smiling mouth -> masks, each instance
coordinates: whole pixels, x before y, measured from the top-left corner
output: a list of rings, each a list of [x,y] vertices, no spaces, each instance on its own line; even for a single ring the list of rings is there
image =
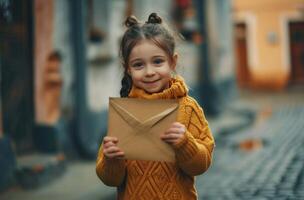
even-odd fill
[[[156,79],[158,80],[150,81],[142,81],[146,84],[151,84],[155,83],[161,79]]]

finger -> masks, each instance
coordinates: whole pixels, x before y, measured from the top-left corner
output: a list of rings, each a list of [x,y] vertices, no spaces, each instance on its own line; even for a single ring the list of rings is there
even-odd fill
[[[113,151],[106,153],[109,155],[122,156],[124,155],[124,152],[119,149],[117,151]]]
[[[178,142],[180,140],[178,139],[165,139],[167,140],[162,140],[165,142],[169,144],[174,144]]]
[[[175,122],[171,124],[171,127],[184,127],[184,125],[178,122]]]
[[[105,137],[107,142],[108,141],[118,142],[118,138],[116,137],[108,136]]]
[[[168,144],[175,144],[177,142],[175,141],[164,141]]]
[[[169,129],[165,131],[165,134],[177,133],[180,134],[184,132],[185,131],[181,128],[169,128]]]
[[[111,141],[112,142],[117,143],[118,142],[118,138],[109,136],[108,136],[104,137],[104,138],[103,142],[104,140],[104,144]]]
[[[124,152],[120,151],[121,152],[116,152],[107,154],[106,156],[109,158],[115,158],[120,159],[124,158]]]
[[[108,142],[112,140],[110,136],[105,136],[103,139],[104,143]]]
[[[185,132],[186,131],[186,127],[182,124],[177,122],[178,123],[173,123],[172,127],[169,128],[176,128],[181,130],[181,132]]]
[[[104,141],[108,142],[109,141],[117,141],[118,140],[117,137],[107,136],[105,136],[104,139]]]
[[[105,148],[104,150],[105,155],[106,154],[118,152],[121,152],[120,148],[119,148],[116,146],[112,146],[108,148]]]
[[[180,137],[176,138],[167,138],[163,139],[163,141],[170,144],[174,144],[178,143],[183,139]]]
[[[108,148],[112,146],[117,146],[114,142],[110,141],[106,143],[102,146],[105,148]]]
[[[172,133],[168,134],[166,134],[161,136],[161,139],[165,140],[176,139],[180,138],[182,136],[180,134]]]
[[[113,142],[114,141],[110,141],[108,142],[103,144],[103,148],[108,148],[112,146],[117,146],[117,143]]]

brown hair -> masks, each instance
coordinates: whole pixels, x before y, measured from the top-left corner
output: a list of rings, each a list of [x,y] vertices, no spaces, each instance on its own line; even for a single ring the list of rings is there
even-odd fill
[[[120,93],[121,97],[127,97],[132,87],[132,81],[131,77],[128,73],[127,68],[128,70],[128,63],[130,54],[132,50],[136,45],[140,41],[145,39],[153,41],[156,45],[162,49],[167,53],[169,58],[173,58],[175,50],[175,39],[174,35],[168,27],[162,22],[163,20],[155,13],[151,13],[148,18],[149,19],[145,23],[141,23],[137,20],[135,16],[130,16],[126,19],[125,24],[128,29],[127,29],[122,38],[120,46],[120,55],[124,69],[124,75],[121,82],[122,86]]]

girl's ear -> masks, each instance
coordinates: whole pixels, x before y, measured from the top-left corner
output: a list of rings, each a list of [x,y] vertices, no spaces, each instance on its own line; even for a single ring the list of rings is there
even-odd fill
[[[171,69],[172,70],[174,71],[176,69],[178,58],[178,54],[176,53],[175,52],[172,58]]]

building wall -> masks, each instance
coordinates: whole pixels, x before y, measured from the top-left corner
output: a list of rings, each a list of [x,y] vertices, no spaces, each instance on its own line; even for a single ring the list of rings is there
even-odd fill
[[[118,58],[119,46],[120,37],[122,36],[124,28],[122,25],[124,19],[125,9],[126,4],[125,1],[102,1],[94,0],[93,3],[94,14],[93,19],[93,25],[97,28],[105,32],[105,38],[102,44],[98,45],[99,51],[98,49],[99,54],[104,55],[110,58],[109,62],[94,64],[88,62],[87,75],[87,96],[89,109],[94,112],[99,112],[107,110],[109,97],[118,97],[121,85],[121,81],[123,73],[122,67]],[[93,44],[88,42],[87,45],[87,49],[89,52]]]
[[[231,0],[206,0],[207,16],[207,26],[209,43],[209,50],[212,78],[216,82],[220,82],[226,79],[231,79],[234,75],[234,53],[230,50],[233,49],[233,40],[231,24],[232,22],[232,17],[230,13],[231,7]]]
[[[35,112],[36,122],[40,123],[44,123],[46,120],[46,107],[42,97],[43,93],[43,78],[42,74],[44,73],[45,68],[48,54],[52,51],[53,47],[52,41],[53,33],[53,0],[36,0],[34,4],[34,10],[35,20],[34,25],[35,23],[34,38],[35,38],[34,45],[34,55],[35,53],[34,60],[34,65],[35,77],[34,81],[35,85],[34,84],[35,90],[34,88],[35,94]]]
[[[73,89],[74,73],[75,67],[72,48],[73,48],[71,36],[71,28],[70,21],[71,23],[70,15],[71,17],[69,6],[69,0],[54,0],[54,11],[53,16],[54,14],[53,27],[54,27],[52,41],[54,49],[59,51],[62,55],[61,73],[63,81],[61,97],[61,101],[62,113],[64,117],[69,117],[74,103],[73,93]]]
[[[171,18],[171,10],[173,3],[173,1],[167,0],[168,1],[158,0],[152,0],[154,1],[148,0],[134,0],[133,3],[134,6],[133,9],[135,15],[138,19],[143,21],[143,22],[147,20],[150,13],[155,12],[160,16],[167,21],[169,21]]]
[[[288,22],[295,20],[304,20],[303,15],[304,2],[301,0],[257,0],[253,1],[249,0],[233,0],[234,10],[234,22],[243,22],[246,24],[248,32],[247,37],[248,47],[247,45],[248,59],[248,63],[252,84],[255,87],[265,87],[275,89],[283,89],[288,83],[291,70],[289,44]]]

